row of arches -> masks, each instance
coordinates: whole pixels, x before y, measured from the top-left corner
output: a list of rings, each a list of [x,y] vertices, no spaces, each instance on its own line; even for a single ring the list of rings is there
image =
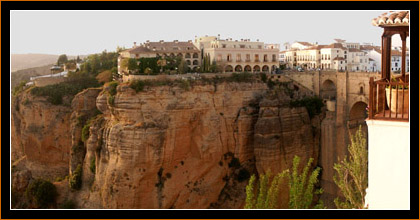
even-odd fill
[[[181,57],[185,57],[187,59],[192,58],[190,57],[195,58],[199,58],[199,54],[197,53],[193,53],[191,56],[191,53],[186,53],[185,56],[181,53],[178,53],[176,56]],[[169,55],[166,53],[162,53],[164,54],[157,54],[157,56],[168,57],[175,57],[175,55],[174,53],[170,53]]]
[[[198,60],[193,60],[192,65],[198,65]],[[186,60],[187,65],[191,65],[191,61],[190,60]]]
[[[241,65],[236,65],[234,69],[232,65],[227,65],[224,69],[225,72],[270,72],[270,67],[267,65],[262,66],[262,68],[258,65],[256,65],[252,67],[249,65],[245,65],[244,67]],[[277,66],[275,65],[274,64],[271,68],[271,70],[272,72],[277,70]]]

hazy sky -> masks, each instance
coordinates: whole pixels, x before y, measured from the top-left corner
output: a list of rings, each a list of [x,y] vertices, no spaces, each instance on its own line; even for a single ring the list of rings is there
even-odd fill
[[[259,40],[268,43],[279,43],[284,50],[283,43],[298,41],[317,42],[321,44],[331,44],[335,38],[344,39],[348,42],[373,43],[380,46],[380,40],[383,29],[372,25],[370,20],[388,11],[11,11],[11,53],[29,53],[66,54],[70,55],[98,53],[104,50],[115,51],[117,46],[131,47],[134,42],[141,43],[147,40],[154,41],[164,40],[171,41],[177,39],[181,41],[193,40],[195,36],[214,35],[220,34],[222,39],[226,38]],[[401,44],[398,36],[394,36],[393,45]]]

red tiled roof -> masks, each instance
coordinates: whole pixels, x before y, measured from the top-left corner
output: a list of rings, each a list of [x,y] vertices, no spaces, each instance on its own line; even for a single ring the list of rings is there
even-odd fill
[[[199,51],[194,45],[192,42],[147,42],[142,45],[137,47],[126,50],[130,53],[149,53],[147,52],[154,53],[170,53],[191,52],[199,52]]]
[[[349,52],[361,52],[361,50],[356,48],[349,48],[349,50],[348,48]]]
[[[347,49],[345,48],[344,48],[342,44],[340,43],[333,43],[329,45],[327,45],[324,47],[322,48],[336,48]]]
[[[296,42],[305,46],[312,46],[314,45],[308,42]]]
[[[409,24],[409,13],[408,11],[404,11],[396,12],[390,11],[388,15],[388,13],[385,13],[378,17],[373,19],[372,21],[372,25],[377,26],[408,26]]]
[[[315,50],[313,49],[317,50],[328,47],[328,45],[316,45],[318,46],[313,46],[306,49],[308,50],[312,50],[310,49]]]

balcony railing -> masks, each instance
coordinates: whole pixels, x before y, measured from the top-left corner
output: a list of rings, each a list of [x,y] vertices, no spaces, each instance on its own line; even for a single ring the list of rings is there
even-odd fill
[[[371,76],[369,83],[369,119],[389,120],[404,121],[409,121],[409,80],[407,74],[405,78],[399,77],[396,78],[390,82],[386,79],[382,79],[375,81]]]

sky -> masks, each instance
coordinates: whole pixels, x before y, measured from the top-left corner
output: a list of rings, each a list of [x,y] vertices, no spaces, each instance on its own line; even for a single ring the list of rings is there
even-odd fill
[[[371,20],[378,16],[387,11],[11,11],[11,54],[33,53],[79,55],[83,55],[102,52],[103,50],[115,51],[117,46],[129,48],[133,46],[133,42],[142,43],[147,40],[154,41],[164,40],[169,41],[177,40],[182,41],[192,40],[197,36],[217,36],[219,33],[222,39],[226,38],[259,40],[265,43],[276,43],[281,45],[281,50],[284,49],[283,44],[287,42],[304,41],[321,44],[330,44],[337,38],[346,40],[348,42],[371,43],[379,46],[383,29],[372,25]],[[393,46],[401,45],[400,37],[395,35],[393,39]],[[406,45],[409,46],[409,38]]]

